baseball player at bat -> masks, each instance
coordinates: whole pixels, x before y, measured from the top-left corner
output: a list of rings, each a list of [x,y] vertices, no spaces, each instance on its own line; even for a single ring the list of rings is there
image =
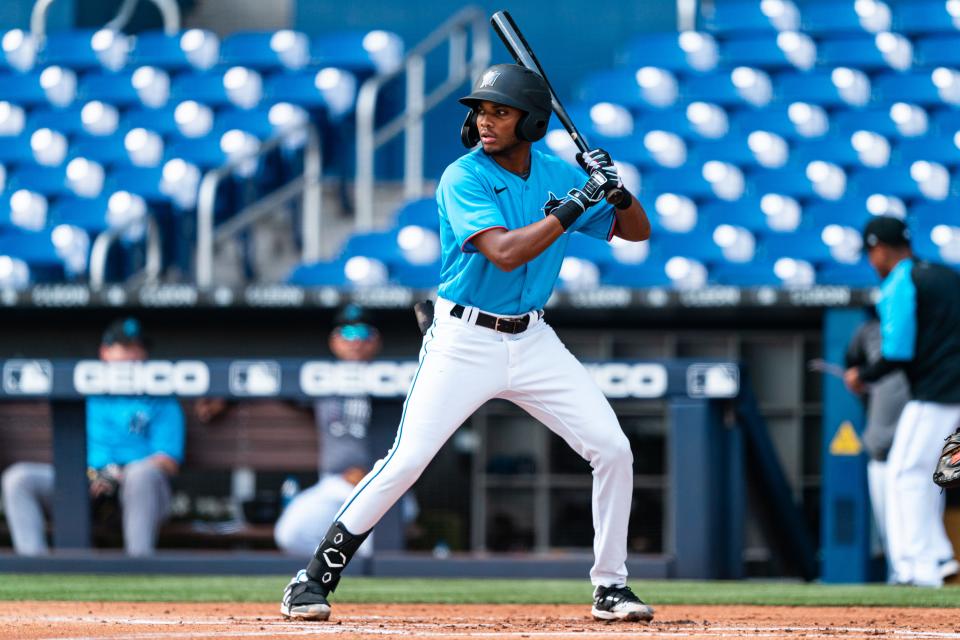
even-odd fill
[[[588,462],[593,470],[593,513],[595,562],[589,575],[594,588],[592,615],[601,620],[651,620],[654,612],[626,586],[627,533],[633,486],[632,450],[610,405],[582,364],[568,351],[546,321],[542,310],[555,286],[570,234],[581,233],[608,241],[615,235],[632,242],[648,239],[650,223],[639,202],[627,193],[615,208],[603,200],[608,189],[624,188],[609,154],[597,148],[580,155],[582,171],[553,156],[532,149],[532,143],[544,137],[551,112],[550,92],[541,76],[519,65],[506,64],[490,67],[461,102],[470,109],[462,130],[462,140],[471,151],[446,168],[437,190],[442,252],[441,281],[433,320],[423,339],[418,368],[407,395],[394,445],[348,497],[308,565],[286,586],[280,612],[291,618],[325,620],[330,614],[329,598],[353,554],[387,510],[414,483],[444,443],[477,408],[493,397],[512,401],[547,426]]]

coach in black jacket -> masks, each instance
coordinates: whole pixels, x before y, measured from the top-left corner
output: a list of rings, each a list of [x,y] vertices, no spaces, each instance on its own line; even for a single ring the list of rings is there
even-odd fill
[[[912,398],[902,412],[888,459],[887,529],[893,582],[938,587],[942,585],[941,564],[952,563],[953,558],[937,558],[936,549],[944,549],[943,498],[931,479],[938,460],[941,441],[960,426],[960,275],[944,266],[919,260],[912,255],[909,231],[901,219],[877,216],[868,223],[863,234],[869,260],[883,280],[877,308],[881,322],[881,358],[872,364],[848,369],[845,376],[846,385],[855,392],[863,392],[864,384],[873,382],[897,369],[903,369],[909,380]]]

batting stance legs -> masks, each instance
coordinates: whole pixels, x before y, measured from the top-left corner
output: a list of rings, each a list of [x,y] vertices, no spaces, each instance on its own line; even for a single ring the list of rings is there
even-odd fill
[[[595,563],[590,576],[595,586],[623,586],[626,581],[627,532],[632,492],[632,452],[613,410],[585,368],[567,350],[551,328],[533,311],[526,331],[513,335],[474,325],[478,309],[466,308],[459,319],[450,314],[454,304],[439,298],[436,307],[436,321],[423,339],[419,368],[409,391],[393,447],[360,483],[337,515],[337,520],[303,578],[334,586],[350,554],[342,551],[332,540],[351,541],[365,536],[403,493],[414,483],[447,439],[478,407],[491,398],[503,398],[519,405],[546,425],[591,464],[593,471],[593,510]]]

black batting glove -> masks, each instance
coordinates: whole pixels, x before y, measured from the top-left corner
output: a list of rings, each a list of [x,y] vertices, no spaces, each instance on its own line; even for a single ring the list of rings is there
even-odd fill
[[[602,172],[608,181],[604,189],[604,194],[615,189],[623,190],[623,184],[615,165],[610,156],[605,150],[597,148],[577,155],[577,160],[581,167],[589,174],[596,172]]]
[[[572,188],[563,199],[557,199],[553,197],[548,201],[544,208],[545,215],[553,215],[557,217],[563,226],[564,230],[568,230],[580,215],[584,213],[587,209],[603,200],[608,180],[603,171],[594,171],[590,176],[585,184],[580,188]]]

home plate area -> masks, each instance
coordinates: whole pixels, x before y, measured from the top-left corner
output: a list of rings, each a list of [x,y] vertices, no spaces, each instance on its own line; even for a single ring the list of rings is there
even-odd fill
[[[330,621],[313,623],[284,620],[272,605],[256,604],[25,602],[0,602],[0,634],[1,638],[64,640],[84,640],[96,638],[126,638],[138,640],[176,638],[275,638],[334,635],[352,638],[378,638],[393,636],[436,638],[536,638],[555,639],[604,637],[669,638],[810,638],[839,636],[845,638],[960,638],[960,625],[954,609],[839,607],[659,606],[653,623],[604,623],[591,620],[588,605],[538,605],[338,604]]]

